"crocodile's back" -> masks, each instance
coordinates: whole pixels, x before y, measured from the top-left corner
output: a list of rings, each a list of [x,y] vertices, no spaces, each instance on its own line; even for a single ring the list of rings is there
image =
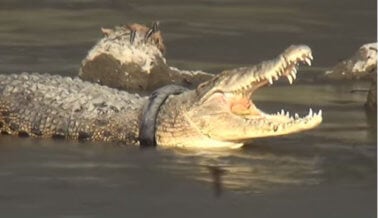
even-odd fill
[[[145,100],[137,95],[130,94],[126,92],[83,81],[77,78],[74,79],[55,75],[28,74],[24,73],[17,75],[0,75],[0,129],[2,133],[15,134],[26,136],[54,137],[84,140],[122,142],[128,144],[137,144],[138,126],[138,121],[142,106]]]

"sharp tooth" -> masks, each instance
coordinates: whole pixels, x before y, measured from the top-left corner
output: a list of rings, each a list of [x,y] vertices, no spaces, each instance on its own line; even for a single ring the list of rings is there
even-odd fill
[[[296,112],[294,116],[296,120],[297,118],[298,120],[299,116]]]
[[[310,108],[308,116],[311,117],[313,116],[313,112],[312,108]]]
[[[306,63],[310,66],[311,66],[311,60],[308,58],[306,58],[304,59]]]
[[[296,73],[292,72],[291,75],[291,76],[295,81],[296,77]]]
[[[267,78],[270,84],[274,84],[273,83],[272,77],[268,77],[270,78]]]
[[[318,116],[322,116],[322,111],[321,108],[318,112]]]
[[[282,62],[282,67],[281,68],[283,69],[287,67],[287,64],[285,60]]]
[[[286,112],[286,117],[290,117],[290,116],[289,112]]]
[[[294,83],[293,82],[293,79],[290,74],[286,76],[290,84]]]
[[[310,52],[308,56],[310,60],[313,60],[313,57],[311,53]]]
[[[291,73],[297,74],[295,73],[297,73],[297,69],[294,67],[293,68]]]
[[[281,115],[284,115],[285,113],[283,109],[281,109]]]
[[[273,75],[274,80],[278,80],[279,76],[277,75]]]
[[[290,74],[293,79],[295,80],[296,78],[296,73],[297,73],[295,69],[295,71],[293,70]]]

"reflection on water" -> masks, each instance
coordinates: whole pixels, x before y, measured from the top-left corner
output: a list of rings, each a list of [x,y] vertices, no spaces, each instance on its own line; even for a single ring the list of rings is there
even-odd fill
[[[237,152],[222,152],[215,154],[214,152],[208,153],[185,155],[185,158],[180,158],[180,162],[174,165],[170,162],[160,167],[171,169],[172,171],[199,181],[210,183],[215,183],[214,178],[209,171],[209,167],[218,167],[226,172],[222,176],[222,184],[225,190],[229,190],[240,191],[246,193],[257,193],[269,190],[269,191],[291,185],[308,185],[320,183],[321,178],[321,170],[317,165],[319,162],[318,157],[310,158],[303,158],[292,156],[283,155],[279,156],[274,154],[255,151],[242,150]]]

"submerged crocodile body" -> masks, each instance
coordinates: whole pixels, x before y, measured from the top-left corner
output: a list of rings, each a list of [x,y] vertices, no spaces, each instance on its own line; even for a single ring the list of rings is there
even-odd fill
[[[174,67],[168,66],[164,57],[165,47],[163,40],[162,34],[158,27],[158,23],[154,23],[151,28],[145,26],[140,24],[135,23],[123,26],[118,26],[113,29],[101,29],[104,36],[89,52],[87,56],[83,59],[79,73],[79,77],[84,80],[135,93],[148,93],[156,89],[165,85],[172,84],[181,85],[190,88],[194,88],[199,84],[210,79],[214,75],[200,71],[192,71],[180,70]]]
[[[161,105],[156,117],[155,131],[156,143],[160,146],[168,146],[217,148],[221,147],[230,148],[239,147],[255,138],[289,134],[314,128],[320,124],[322,119],[321,111],[314,113],[311,109],[307,116],[301,117],[283,111],[273,114],[263,113],[253,102],[251,97],[256,90],[264,86],[272,85],[274,81],[282,77],[287,78],[291,84],[296,77],[298,63],[311,63],[312,58],[311,49],[306,45],[291,46],[275,58],[250,67],[239,68],[225,71],[192,89],[176,95],[170,95]],[[78,78],[74,79],[51,75],[29,74],[24,73],[17,75],[0,75],[0,129],[2,133],[25,136],[53,137],[89,141],[103,141],[134,145],[140,145],[139,132],[144,108],[150,102],[148,98],[93,83],[83,81]]]
[[[371,83],[370,87],[368,91],[365,107],[368,112],[376,113],[377,109],[377,46],[377,42],[373,42],[362,45],[355,54],[351,57],[344,60],[337,64],[330,70],[326,71],[323,77],[328,79],[335,80],[352,79],[350,80],[363,79],[370,79]]]
[[[324,73],[324,78],[336,80],[345,79],[358,79],[369,78],[371,72],[376,72],[377,66],[377,42],[369,43],[363,45],[357,50],[353,56],[344,60],[337,64],[329,70]]]
[[[372,78],[371,84],[368,92],[366,101],[365,106],[368,112],[372,112],[376,114],[377,110],[377,73],[374,73],[371,78]]]

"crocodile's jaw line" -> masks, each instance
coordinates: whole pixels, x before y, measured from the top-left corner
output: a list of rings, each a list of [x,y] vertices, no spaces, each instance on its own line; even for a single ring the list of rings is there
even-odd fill
[[[311,64],[312,57],[311,50],[306,46],[291,46],[280,55],[274,59],[249,68],[242,68],[224,72],[207,82],[200,85],[193,93],[191,98],[197,98],[197,101],[184,102],[180,102],[181,105],[189,104],[179,109],[181,111],[179,117],[181,117],[177,123],[185,134],[190,137],[175,137],[175,143],[170,143],[162,139],[161,143],[173,146],[207,148],[237,148],[248,142],[255,138],[267,137],[290,134],[314,128],[322,122],[322,111],[314,113],[311,108],[307,115],[303,117],[278,109],[278,113],[270,114],[266,113],[259,109],[252,100],[253,95],[256,90],[264,86],[271,85],[277,80],[283,77],[287,78],[291,85],[296,78],[297,67],[300,62]],[[170,99],[174,103],[180,96]],[[172,104],[178,104],[178,102]]]

